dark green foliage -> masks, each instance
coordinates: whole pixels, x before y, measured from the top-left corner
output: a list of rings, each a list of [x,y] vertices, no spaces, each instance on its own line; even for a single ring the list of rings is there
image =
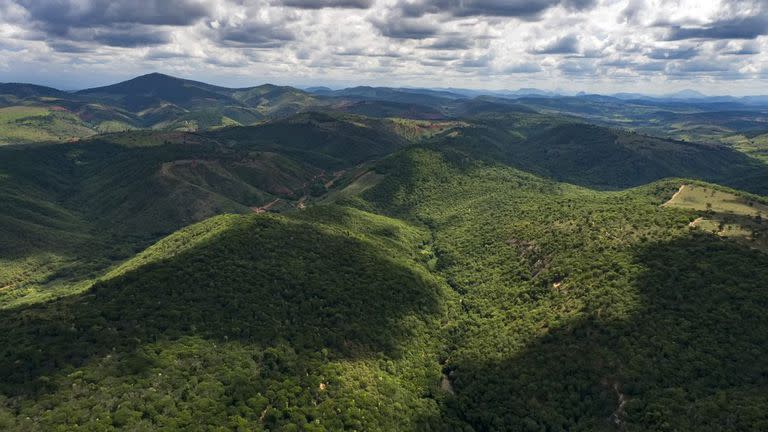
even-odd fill
[[[677,189],[679,183],[665,182],[620,192],[596,192],[546,181],[508,168],[455,157],[454,151],[411,149],[389,165],[389,179],[364,194],[382,210],[424,223],[433,233],[439,271],[460,297],[461,316],[447,335],[452,345],[445,366],[457,395],[448,401],[440,418],[453,417],[481,430],[758,430],[766,426],[766,367],[762,359],[768,352],[763,340],[768,336],[768,293],[758,288],[768,280],[768,256],[687,228],[694,213],[658,207]]]
[[[455,153],[452,158],[480,159],[492,162],[503,162],[514,167],[562,181],[592,187],[613,189],[637,186],[668,177],[691,177],[725,184],[758,193],[768,193],[768,167],[738,151],[720,145],[691,143],[650,137],[578,122],[572,119],[535,115],[493,115],[478,120],[458,134],[436,138],[434,147]]]
[[[423,400],[419,390],[437,381],[438,366],[415,353],[428,348],[436,328],[433,316],[441,314],[442,288],[414,259],[423,233],[397,222],[351,210],[325,208],[303,214],[300,219],[266,215],[218,217],[174,234],[84,294],[33,307],[6,311],[1,316],[0,392],[9,397],[5,408],[20,411],[8,427],[45,429],[58,426],[187,428],[204,423],[262,429],[315,423],[315,430],[362,429],[407,424],[436,410],[435,401]],[[376,414],[366,398],[396,406]],[[84,399],[71,392],[80,386],[91,388]],[[66,415],[70,411],[100,412],[99,416]],[[404,376],[393,375],[400,367],[408,367]],[[412,380],[395,389],[407,375]],[[360,395],[360,384],[368,389]]]
[[[768,345],[768,255],[740,243],[692,229],[688,224],[705,212],[660,206],[687,180],[659,180],[663,177],[686,176],[736,185],[748,178],[750,191],[764,191],[765,168],[725,148],[660,140],[539,114],[505,113],[445,124],[377,120],[342,115],[308,114],[251,128],[231,128],[205,134],[160,135],[134,132],[69,146],[45,146],[0,152],[0,192],[6,200],[1,215],[12,229],[1,257],[20,268],[11,281],[26,280],[41,251],[88,263],[92,268],[74,268],[97,282],[51,288],[57,295],[6,302],[0,313],[0,430],[150,430],[677,431],[761,430],[768,427]],[[338,194],[338,205],[316,206],[283,215],[223,215],[186,227],[136,255],[136,250],[163,232],[223,211],[248,212],[277,198],[305,203],[311,195],[322,194],[332,176],[353,191]],[[133,256],[118,266],[105,271],[108,264]],[[244,92],[240,98],[259,97],[259,92]]]

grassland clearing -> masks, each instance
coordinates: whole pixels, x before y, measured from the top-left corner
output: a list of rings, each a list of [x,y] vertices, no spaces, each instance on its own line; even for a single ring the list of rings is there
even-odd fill
[[[697,229],[744,243],[761,250],[768,251],[768,226],[763,219],[768,212],[768,206],[752,199],[721,190],[698,185],[684,184],[663,206],[689,209],[706,213],[689,224],[692,229]]]

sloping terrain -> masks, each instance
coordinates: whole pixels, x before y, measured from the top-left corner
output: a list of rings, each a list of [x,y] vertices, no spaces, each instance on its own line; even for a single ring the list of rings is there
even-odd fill
[[[678,182],[661,182],[619,192],[598,192],[544,180],[497,164],[455,158],[452,152],[415,148],[400,155],[383,182],[363,194],[377,209],[431,227],[437,270],[460,297],[460,317],[446,337],[451,346],[441,361],[454,395],[435,419],[456,418],[478,430],[683,430],[758,429],[766,425],[765,364],[760,359],[766,352],[767,293],[759,287],[768,279],[768,255],[687,227],[699,215],[695,211],[661,207],[678,188]]]
[[[503,162],[515,167],[562,181],[598,188],[623,188],[635,186],[668,177],[690,177],[716,182],[757,193],[768,194],[766,165],[724,145],[695,143],[650,137],[630,132],[587,124],[572,118],[547,116],[532,114],[498,114],[478,118],[470,127],[464,128],[458,133],[439,138],[434,145],[440,148],[454,148],[457,158],[462,156]]]
[[[764,218],[768,213],[768,206],[764,200],[758,196],[749,196],[703,185],[691,184],[683,184],[670,200],[662,205],[699,211],[702,215],[688,225],[692,228],[711,232],[719,236],[735,240],[745,245],[768,252],[768,224],[764,222]]]
[[[507,111],[455,121],[379,119],[337,114],[307,113],[250,127],[236,127],[201,133],[136,131],[102,135],[73,144],[20,146],[0,148],[0,220],[11,229],[0,233],[0,430],[165,430],[218,429],[250,430],[517,431],[761,430],[768,427],[767,337],[768,329],[768,258],[753,237],[736,241],[690,224],[712,213],[761,211],[765,198],[701,181],[718,181],[759,193],[767,189],[766,167],[730,148],[661,139],[586,124],[567,117]],[[679,193],[681,184],[697,186],[693,197]],[[718,200],[702,208],[714,190]]]
[[[33,298],[60,295],[61,283],[89,280],[116,260],[125,259],[151,242],[184,226],[221,213],[250,213],[270,203],[276,208],[295,208],[330,187],[348,171],[355,171],[360,163],[382,157],[420,139],[419,126],[396,128],[392,122],[368,121],[365,125],[354,119],[310,116],[280,121],[253,128],[237,128],[205,135],[175,132],[169,133],[139,131],[104,135],[77,143],[64,145],[11,146],[0,149],[0,193],[4,198],[0,213],[4,223],[2,251],[6,270],[0,274],[0,298],[3,304],[28,301]],[[83,286],[69,283],[68,287],[80,290]]]
[[[70,93],[44,87],[25,84],[0,84],[0,110],[35,110],[59,117],[46,119],[45,123],[36,117],[36,123],[15,121],[12,125],[4,121],[7,116],[0,112],[0,143],[19,143],[49,141],[66,141],[102,133],[144,128],[187,131],[200,131],[235,125],[250,125],[264,120],[285,117],[323,104],[312,95],[293,88],[269,85],[240,89],[231,89],[154,73],[108,86],[82,90],[74,93]],[[65,123],[61,118],[66,115]]]
[[[204,425],[259,430],[300,427],[310,430],[419,429],[420,418],[436,412],[436,403],[421,391],[440,376],[425,354],[436,351],[433,342],[443,306],[444,287],[415,260],[426,233],[397,221],[349,209],[325,208],[290,217],[263,215],[217,217],[174,234],[127,263],[85,294],[26,309],[2,312],[2,393],[9,397],[0,404],[0,424],[4,430],[48,430],[52,428],[128,428],[191,429]]]

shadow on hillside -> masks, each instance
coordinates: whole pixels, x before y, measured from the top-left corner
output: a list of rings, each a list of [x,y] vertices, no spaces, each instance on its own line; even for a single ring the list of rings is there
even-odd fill
[[[592,125],[568,123],[527,131],[528,136],[519,135],[505,123],[487,122],[484,126],[464,130],[463,135],[447,137],[433,144],[433,148],[440,151],[459,167],[462,160],[480,160],[489,163],[501,163],[543,177],[587,187],[610,190],[635,187],[668,177],[692,178],[721,184],[759,194],[768,194],[768,165],[730,147],[655,138]]]
[[[629,321],[605,321],[596,313],[546,334],[519,356],[500,363],[485,361],[482,351],[472,358],[455,359],[449,366],[456,395],[447,399],[442,417],[424,421],[441,430],[464,430],[464,424],[472,425],[474,431],[651,430],[765,430],[768,425],[768,344],[768,256],[706,235],[696,235],[673,242],[651,245],[637,251],[636,262],[646,269],[635,286],[642,299],[642,306]],[[446,426],[446,419],[456,420],[456,426]]]
[[[326,348],[329,358],[353,358],[384,354],[397,357],[399,344],[411,335],[411,330],[400,323],[406,314],[428,315],[437,312],[437,286],[390,253],[347,235],[344,231],[329,231],[307,223],[272,217],[244,217],[220,234],[170,259],[146,265],[98,285],[85,294],[31,307],[0,312],[0,390],[7,395],[33,395],[55,391],[48,377],[67,372],[91,360],[110,354],[130,354],[145,344],[192,335],[216,341],[240,341],[258,346],[270,346],[285,340],[296,350],[314,353]],[[138,373],[152,365],[128,368],[130,373]]]

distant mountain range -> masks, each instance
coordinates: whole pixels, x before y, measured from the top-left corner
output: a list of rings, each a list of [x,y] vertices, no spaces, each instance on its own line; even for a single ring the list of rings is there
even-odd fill
[[[722,111],[734,112],[768,109],[768,96],[731,97],[727,96],[710,97],[693,90],[687,90],[663,96],[651,96],[633,93],[622,93],[611,95],[580,94],[568,95],[532,88],[490,91],[452,88],[401,88],[360,86],[334,90],[327,87],[311,87],[303,90],[292,87],[267,84],[242,88],[228,88],[157,73],[152,73],[111,85],[70,92],[32,84],[14,83],[0,84],[0,144],[45,141],[67,141],[101,133],[140,129],[183,131],[200,131],[240,125],[251,125],[308,111],[338,112],[376,117],[396,117],[428,120],[451,119],[495,113],[524,112],[556,112],[585,117],[610,123],[616,115],[629,115],[637,121],[648,116],[649,109],[661,112],[682,113]]]

